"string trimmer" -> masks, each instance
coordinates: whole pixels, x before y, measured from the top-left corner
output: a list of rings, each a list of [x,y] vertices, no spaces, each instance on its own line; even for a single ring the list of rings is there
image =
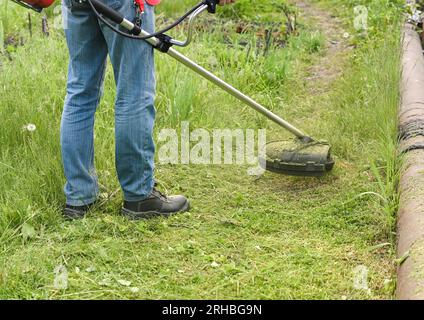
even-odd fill
[[[193,24],[197,16],[204,12],[215,13],[219,0],[203,0],[171,25],[157,32],[150,34],[133,22],[124,17],[121,13],[107,6],[99,0],[77,0],[86,3],[90,6],[97,18],[118,34],[132,39],[146,41],[159,51],[165,53],[219,87],[290,132],[294,135],[294,139],[282,141],[274,141],[267,144],[266,159],[262,159],[262,164],[266,164],[267,170],[290,175],[307,176],[319,176],[331,171],[335,163],[331,156],[331,146],[326,142],[318,141],[310,137],[288,122],[213,74],[174,49],[173,46],[186,47],[192,42]],[[187,40],[179,41],[165,34],[188,18]],[[50,6],[54,0],[12,0],[26,7],[40,12],[44,8]],[[150,4],[158,4],[160,0],[135,0],[133,4],[140,5],[141,12],[145,1]],[[129,31],[124,33],[116,24]]]

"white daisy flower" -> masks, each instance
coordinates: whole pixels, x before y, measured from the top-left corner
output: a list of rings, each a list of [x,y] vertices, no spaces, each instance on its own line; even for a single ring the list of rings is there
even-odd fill
[[[36,125],[31,123],[29,124],[27,124],[23,126],[23,129],[24,131],[33,132],[36,130]]]

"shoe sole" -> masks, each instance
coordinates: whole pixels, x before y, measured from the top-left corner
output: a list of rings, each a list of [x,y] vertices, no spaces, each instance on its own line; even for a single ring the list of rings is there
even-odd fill
[[[122,209],[121,213],[126,217],[132,220],[145,220],[157,218],[161,217],[168,218],[177,214],[186,212],[190,210],[190,205],[189,201],[187,201],[182,209],[178,211],[169,213],[162,213],[157,211],[153,211],[139,212],[141,213],[136,212],[123,208]]]
[[[83,219],[85,216],[87,212],[84,212],[68,208],[64,210],[63,215],[64,219],[67,220],[71,221],[72,220],[76,220]]]
[[[96,201],[92,203],[87,205],[88,207],[88,209],[83,211],[79,210],[76,210],[68,207],[64,208],[62,215],[63,215],[64,219],[68,221],[77,220],[83,219],[90,211],[91,210],[96,206],[97,202],[98,201]]]

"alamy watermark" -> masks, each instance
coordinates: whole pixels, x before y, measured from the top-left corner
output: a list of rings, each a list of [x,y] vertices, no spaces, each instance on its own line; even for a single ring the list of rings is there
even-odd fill
[[[367,6],[359,5],[354,7],[353,12],[354,10],[354,27],[356,31],[365,32],[367,31],[368,27],[368,10]]]
[[[372,293],[370,287],[369,289],[368,280],[369,270],[366,266],[362,265],[358,265],[353,271],[354,275],[353,283],[353,287],[357,290],[361,290],[364,291],[368,294]]]
[[[250,175],[260,175],[264,173],[266,165],[265,163],[266,141],[266,129],[214,129],[209,131],[202,128],[190,129],[190,123],[184,120],[181,124],[180,130],[166,128],[161,130],[158,135],[158,163],[163,164],[219,165],[246,165],[250,166],[246,172]]]

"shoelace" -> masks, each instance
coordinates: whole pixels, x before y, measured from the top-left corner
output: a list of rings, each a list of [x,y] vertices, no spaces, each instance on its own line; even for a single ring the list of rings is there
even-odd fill
[[[154,187],[152,191],[151,196],[154,196],[155,197],[163,200],[166,201],[168,200],[167,196],[165,195]]]

